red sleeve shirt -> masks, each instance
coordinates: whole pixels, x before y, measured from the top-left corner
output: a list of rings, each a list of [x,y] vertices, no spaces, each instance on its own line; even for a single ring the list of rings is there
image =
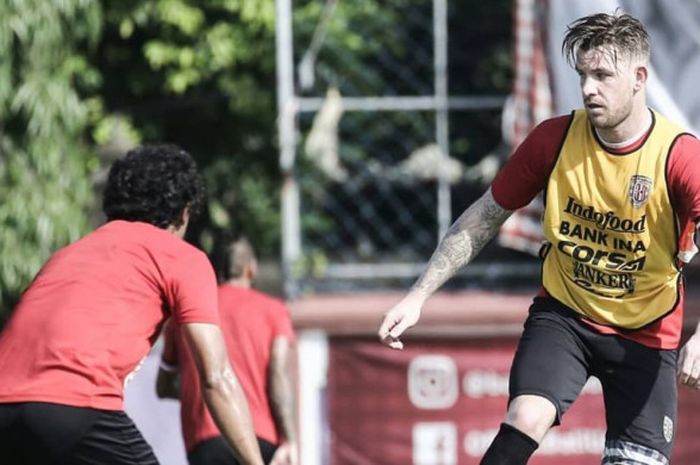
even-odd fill
[[[525,206],[545,187],[558,155],[571,120],[571,114],[546,120],[536,127],[516,150],[494,179],[491,188],[495,200],[502,207],[508,210],[516,210]],[[667,176],[672,201],[681,220],[687,219],[696,222],[700,219],[700,141],[692,136],[683,134],[676,142],[669,157]],[[625,147],[619,152],[628,152],[635,144],[630,147]],[[644,135],[639,142],[645,140]]]
[[[491,186],[492,193],[497,203],[502,207],[508,210],[516,210],[529,204],[539,192],[544,189],[562,146],[566,132],[571,122],[571,115],[566,115],[547,120],[538,125],[517,148],[503,168],[498,173]]]
[[[51,257],[25,293],[0,337],[0,402],[40,401],[110,410],[123,410],[123,387],[147,354],[159,334],[163,321],[170,315],[180,323],[195,322],[218,323],[216,282],[213,270],[207,258],[202,252],[165,230],[140,222],[111,221],[80,240],[60,250]]]
[[[677,140],[672,150],[668,165],[667,175],[674,207],[682,220],[686,219],[695,223],[700,222],[700,141],[694,137],[685,134]]]
[[[294,342],[294,334],[289,313],[286,307],[279,301],[255,290],[226,284],[219,287],[219,300],[222,330],[227,347],[229,358],[248,401],[256,436],[274,444],[280,440],[268,398],[268,373],[272,344],[275,338],[283,336]],[[187,451],[191,451],[199,442],[221,435],[203,402],[198,374],[189,350],[184,350],[185,343],[181,333],[177,339],[180,356],[180,384],[181,416],[183,435]]]
[[[491,187],[494,198],[499,205],[508,210],[514,210],[524,207],[545,187],[558,155],[571,120],[571,115],[557,117],[546,121],[536,127],[516,150],[494,180]],[[700,219],[700,141],[690,135],[682,135],[675,142],[669,155],[667,167],[667,183],[669,187],[671,201],[682,225],[693,227]],[[665,317],[646,327],[636,331],[626,331],[593,323],[595,328],[604,333],[616,333],[651,347],[667,348],[667,341],[676,340],[681,327],[682,319],[683,297],[681,288],[681,298],[675,310]],[[626,153],[634,149],[646,139],[646,134],[636,142],[615,152]]]

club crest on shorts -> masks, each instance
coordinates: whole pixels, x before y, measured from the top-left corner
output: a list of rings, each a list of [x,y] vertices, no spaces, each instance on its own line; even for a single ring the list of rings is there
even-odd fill
[[[651,178],[643,175],[633,175],[630,180],[630,184],[628,192],[628,197],[634,208],[639,208],[645,204],[649,197],[653,183]]]
[[[669,443],[672,441],[674,432],[673,419],[672,421],[670,417],[664,415],[663,424],[663,433],[665,440]]]

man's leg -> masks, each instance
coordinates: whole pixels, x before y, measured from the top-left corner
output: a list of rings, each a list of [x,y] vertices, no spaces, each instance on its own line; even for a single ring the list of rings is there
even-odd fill
[[[515,398],[510,404],[505,422],[501,426],[497,435],[482,459],[481,465],[525,465],[538,446],[541,441],[556,419],[556,409],[550,401],[542,397],[531,395],[524,395]]]
[[[20,463],[21,452],[18,431],[18,423],[17,419],[19,414],[19,406],[16,404],[0,404],[0,456],[11,462]]]
[[[158,462],[151,448],[126,413],[114,411],[100,411],[99,416],[77,445],[60,460],[56,465],[158,465]]]
[[[27,402],[23,403],[0,404],[0,457],[10,463],[25,464],[43,464],[54,463],[76,445],[98,416],[100,412],[93,409],[41,402]]]
[[[668,465],[675,433],[677,401],[676,361],[676,351],[652,349],[619,337],[604,336],[595,344],[596,357],[605,361],[596,367],[603,389],[608,427],[602,465]]]
[[[538,446],[538,442],[533,439],[519,430],[506,423],[502,423],[498,433],[491,444],[480,462],[481,465],[525,465]]]
[[[481,461],[481,465],[525,465],[553,424],[559,424],[560,418],[577,397],[588,377],[588,365],[589,355],[579,340],[578,332],[580,323],[565,311],[558,312],[560,305],[550,299],[536,299],[532,306],[511,368],[510,381],[510,398],[507,416],[503,425]]]

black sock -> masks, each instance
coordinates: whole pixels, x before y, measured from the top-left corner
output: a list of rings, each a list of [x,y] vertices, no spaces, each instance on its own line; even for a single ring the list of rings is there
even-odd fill
[[[525,465],[538,446],[537,442],[529,436],[510,425],[502,423],[498,433],[486,452],[479,465]]]

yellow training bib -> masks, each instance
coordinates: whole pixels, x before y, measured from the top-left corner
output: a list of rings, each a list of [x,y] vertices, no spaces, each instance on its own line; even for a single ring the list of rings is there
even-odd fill
[[[653,111],[653,123],[647,138],[638,149],[628,154],[618,155],[607,152],[596,138],[584,110],[577,110],[574,115],[546,188],[546,205],[544,217],[544,232],[548,242],[543,265],[543,284],[549,294],[569,307],[599,323],[632,329],[641,327],[657,319],[673,309],[679,296],[680,269],[675,265],[679,231],[678,221],[670,201],[666,179],[666,164],[673,142],[684,131]]]

